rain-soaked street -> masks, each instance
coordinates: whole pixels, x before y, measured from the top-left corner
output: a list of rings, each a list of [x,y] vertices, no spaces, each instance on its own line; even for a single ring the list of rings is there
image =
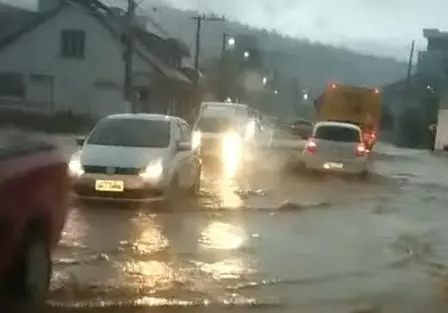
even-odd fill
[[[146,312],[145,308],[157,307],[159,311],[217,312],[231,308],[239,311],[256,310],[273,312],[447,312],[448,276],[448,202],[447,157],[431,155],[428,151],[406,150],[379,144],[373,157],[373,174],[367,181],[337,177],[312,177],[282,172],[275,157],[265,159],[246,183],[238,185],[222,177],[204,175],[200,198],[183,200],[171,213],[157,213],[148,208],[120,208],[109,206],[87,207],[77,204],[71,212],[62,240],[54,257],[55,269],[47,312],[104,312]],[[240,189],[253,191],[244,194]]]

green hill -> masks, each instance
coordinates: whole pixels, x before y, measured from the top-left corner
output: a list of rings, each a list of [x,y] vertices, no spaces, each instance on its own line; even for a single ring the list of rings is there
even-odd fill
[[[298,76],[301,83],[313,89],[322,88],[329,80],[343,83],[380,86],[394,81],[404,76],[406,72],[406,64],[391,58],[378,57],[369,55],[364,55],[341,48],[317,43],[311,41],[285,37],[277,33],[253,28],[234,22],[204,22],[202,27],[201,46],[201,65],[205,65],[208,59],[219,56],[222,45],[222,36],[224,32],[232,35],[243,34],[248,34],[257,38],[258,44],[262,49],[268,52],[267,59],[270,65],[275,67],[283,74],[294,76]],[[166,7],[159,7],[150,11],[149,15],[156,24],[160,26],[173,36],[180,37],[191,49],[194,54],[195,28],[195,22],[190,18],[198,13],[183,11]]]

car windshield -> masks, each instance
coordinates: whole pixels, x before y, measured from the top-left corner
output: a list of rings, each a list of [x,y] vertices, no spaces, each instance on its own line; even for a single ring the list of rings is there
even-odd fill
[[[87,144],[114,146],[137,147],[155,147],[160,148],[169,146],[170,140],[170,123],[167,121],[160,121],[137,119],[105,119],[98,124],[88,140]]]
[[[226,118],[206,117],[202,117],[198,122],[196,126],[197,129],[203,132],[207,132],[216,133],[227,131],[228,129],[237,127],[240,123],[237,121],[233,119]]]
[[[345,127],[330,125],[326,126],[319,126],[316,130],[315,134],[315,138],[320,139],[332,141],[343,142],[360,142],[361,140],[360,136],[359,131],[354,128],[350,127]]]

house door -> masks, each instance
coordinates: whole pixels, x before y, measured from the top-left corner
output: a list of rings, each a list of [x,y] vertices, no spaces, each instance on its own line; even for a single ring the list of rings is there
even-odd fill
[[[27,88],[27,101],[30,106],[33,107],[44,110],[53,110],[53,100],[54,78],[52,75],[38,74],[32,74]]]

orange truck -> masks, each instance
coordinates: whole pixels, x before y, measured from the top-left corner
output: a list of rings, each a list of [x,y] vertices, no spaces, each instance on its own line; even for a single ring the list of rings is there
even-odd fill
[[[368,150],[372,150],[378,138],[380,127],[382,97],[379,89],[337,84],[330,84],[327,89],[323,92],[315,102],[315,121],[334,121],[351,123],[359,126],[362,130],[363,140],[365,145]]]

